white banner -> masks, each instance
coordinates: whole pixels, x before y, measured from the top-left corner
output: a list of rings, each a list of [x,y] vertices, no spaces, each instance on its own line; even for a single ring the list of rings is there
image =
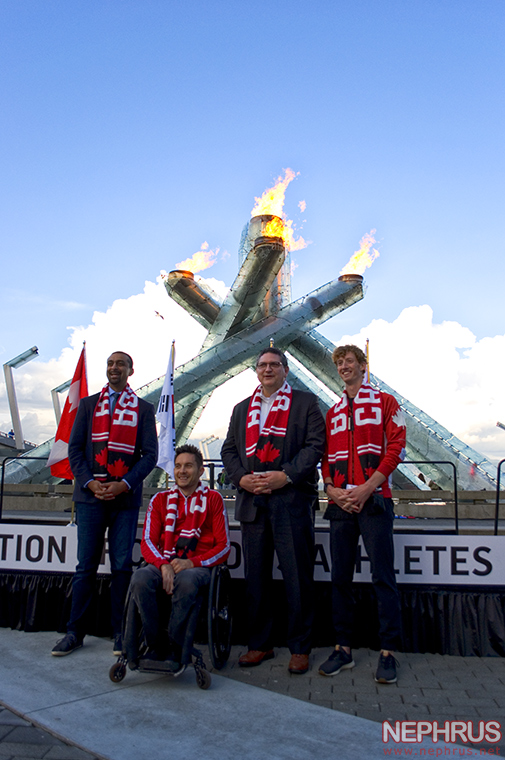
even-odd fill
[[[505,586],[505,536],[469,536],[414,534],[395,534],[395,561],[398,583],[403,584],[494,586]],[[60,526],[0,523],[0,571],[49,572],[74,572],[77,560],[77,527],[72,525]],[[331,562],[329,548],[329,535],[327,530],[317,529],[316,534],[316,554],[315,581],[330,581]],[[244,573],[240,529],[231,529],[232,548],[228,563],[233,578],[243,578]],[[371,582],[370,564],[360,538],[354,578],[356,582]],[[107,540],[106,539],[99,573],[110,574]],[[138,564],[141,560],[140,543],[142,531],[139,527],[133,555],[134,563]],[[281,575],[275,560],[274,577],[280,579]]]

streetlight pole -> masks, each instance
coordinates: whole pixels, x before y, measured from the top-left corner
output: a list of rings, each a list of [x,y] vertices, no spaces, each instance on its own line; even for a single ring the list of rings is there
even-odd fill
[[[16,395],[12,370],[25,364],[38,355],[38,348],[34,346],[3,365],[11,418],[15,436],[15,444],[17,449],[23,451],[25,447]]]

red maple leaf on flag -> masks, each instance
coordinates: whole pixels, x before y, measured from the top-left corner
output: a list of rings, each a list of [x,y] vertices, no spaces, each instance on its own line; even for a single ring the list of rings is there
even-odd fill
[[[343,484],[345,481],[345,477],[342,473],[338,472],[336,472],[333,478],[333,483],[334,487],[340,488]]]
[[[280,450],[276,448],[268,441],[265,445],[263,449],[256,452],[256,455],[262,463],[273,462],[280,454]]]
[[[98,464],[102,466],[106,466],[107,464],[108,452],[107,446],[103,446],[105,447],[96,455],[95,454],[95,458]]]
[[[121,458],[106,467],[110,475],[113,477],[121,478],[128,473],[128,468],[125,463]]]

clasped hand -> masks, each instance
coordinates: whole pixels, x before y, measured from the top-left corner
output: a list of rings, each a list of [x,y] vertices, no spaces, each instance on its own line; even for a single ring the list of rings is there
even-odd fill
[[[100,500],[111,500],[128,490],[128,487],[124,481],[113,481],[104,483],[94,480],[88,484],[88,488],[92,491],[95,497]]]
[[[195,567],[191,559],[183,559],[175,557],[170,563],[161,565],[161,570],[163,586],[164,591],[170,596],[173,592],[175,575],[183,570]]]
[[[278,471],[270,471],[262,473],[251,473],[243,476],[240,481],[239,486],[247,491],[256,495],[265,494],[269,494],[273,491],[281,488],[287,484],[287,477],[284,471],[280,470]]]

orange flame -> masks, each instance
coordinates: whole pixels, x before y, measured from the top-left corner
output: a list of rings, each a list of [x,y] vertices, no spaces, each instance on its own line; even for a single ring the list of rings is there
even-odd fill
[[[201,247],[201,250],[194,253],[192,257],[176,264],[176,268],[189,271],[196,273],[206,269],[212,266],[216,262],[219,249],[218,247],[215,251],[209,249],[208,243],[204,242]]]
[[[255,205],[250,216],[269,215],[273,215],[280,218],[272,220],[264,225],[262,234],[267,237],[281,237],[286,245],[291,251],[298,250],[305,248],[308,244],[301,236],[295,241],[292,220],[288,220],[283,210],[286,189],[289,183],[297,176],[292,169],[286,168],[284,179],[280,175],[273,187],[266,189],[260,197],[255,197]]]
[[[357,274],[362,275],[367,268],[370,267],[375,260],[380,254],[376,249],[369,250],[376,241],[373,236],[377,230],[373,229],[370,233],[365,234],[360,241],[360,249],[354,253],[350,260],[343,268],[339,274]]]

